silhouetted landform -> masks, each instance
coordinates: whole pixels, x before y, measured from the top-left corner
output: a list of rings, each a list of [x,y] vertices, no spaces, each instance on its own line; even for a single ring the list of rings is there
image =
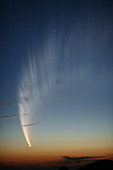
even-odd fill
[[[76,165],[72,167],[71,166],[67,167],[65,166],[61,166],[60,168],[56,166],[55,167],[51,166],[53,167],[33,167],[32,165],[27,167],[9,166],[11,165],[7,166],[1,164],[0,166],[0,170],[22,170],[20,169],[25,170],[72,170],[70,169],[77,170],[105,170],[103,169],[108,170],[113,170],[113,161],[111,160],[98,160],[94,162],[86,165],[80,168],[76,168],[78,167]]]
[[[64,166],[60,166],[62,167],[58,170],[70,170],[66,167]]]
[[[100,160],[96,161],[92,163],[86,165],[78,169],[79,170],[105,170],[103,169],[108,170],[113,170],[113,161],[111,160]]]
[[[3,170],[17,170],[22,169],[20,167],[8,166],[0,166],[0,169]],[[24,169],[24,168],[23,167],[23,169]]]

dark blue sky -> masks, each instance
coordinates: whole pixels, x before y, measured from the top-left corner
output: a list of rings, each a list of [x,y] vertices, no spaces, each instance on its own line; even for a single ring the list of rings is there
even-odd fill
[[[1,55],[2,59],[1,66],[3,75],[9,73],[8,77],[10,78],[12,77],[11,70],[12,72],[18,67],[15,72],[18,72],[20,62],[26,61],[27,53],[27,48],[28,44],[32,46],[32,50],[39,48],[44,44],[46,40],[50,35],[54,38],[59,37],[59,34],[62,34],[62,47],[60,48],[65,48],[66,41],[63,40],[67,38],[69,41],[70,36],[73,37],[70,44],[68,44],[72,46],[72,53],[76,53],[83,52],[85,61],[89,60],[89,54],[91,59],[90,59],[93,64],[98,62],[97,66],[102,65],[108,67],[112,61],[112,43],[113,39],[112,35],[112,29],[113,25],[112,20],[113,16],[112,9],[113,6],[112,1],[79,1],[67,1],[69,0],[61,1],[54,1],[49,0],[45,1],[30,1],[32,0],[24,1],[7,1],[5,0],[0,2],[1,14],[1,29],[0,33],[2,42],[1,45]],[[86,49],[86,45],[87,47],[90,42],[90,49]],[[103,49],[106,45],[106,50]],[[82,49],[80,51],[80,44]],[[55,30],[57,32],[51,32]],[[76,49],[74,48],[76,45]],[[109,56],[108,58],[105,56]]]
[[[0,69],[1,77],[0,75],[1,83],[1,87],[10,82],[10,88],[13,87],[16,96],[16,90],[22,68],[21,65],[27,63],[28,53],[28,49],[30,45],[31,52],[43,50],[43,48],[47,42],[53,40],[54,45],[57,49],[57,54],[60,59],[59,67],[58,71],[61,72],[60,69],[67,69],[65,65],[67,61],[69,70],[66,72],[70,72],[76,67],[80,67],[85,66],[91,67],[92,71],[88,74],[95,76],[103,73],[112,75],[113,49],[112,51],[113,41],[113,24],[112,20],[113,16],[112,8],[113,10],[113,5],[112,1],[103,1],[99,0],[91,1],[83,1],[81,0],[77,1],[67,0],[57,1],[53,0],[41,1],[30,1],[32,0],[24,1],[17,1],[13,0],[9,1],[5,0],[0,2],[1,20],[1,25],[0,32],[1,38],[0,57],[1,55]]]

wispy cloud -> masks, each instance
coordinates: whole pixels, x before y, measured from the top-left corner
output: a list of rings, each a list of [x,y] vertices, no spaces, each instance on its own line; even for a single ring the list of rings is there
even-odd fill
[[[29,114],[20,114],[20,116],[27,116],[31,114]]]
[[[9,118],[17,116],[17,114],[12,114],[14,115],[10,115],[0,116],[0,119]]]
[[[25,127],[28,126],[32,126],[40,123],[32,123],[34,124],[29,124],[21,125]]]

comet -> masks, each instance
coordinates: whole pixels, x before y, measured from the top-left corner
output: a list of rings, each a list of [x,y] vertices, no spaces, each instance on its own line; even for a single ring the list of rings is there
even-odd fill
[[[29,147],[31,147],[31,145],[29,137],[27,132],[25,128],[23,128],[24,135],[26,140]]]
[[[46,43],[46,47],[40,52],[40,48],[39,50],[39,54],[37,50],[37,56],[33,53],[32,55],[29,51],[30,48],[28,48],[28,62],[27,60],[25,64],[23,64],[23,69],[21,75],[20,73],[20,78],[18,84],[18,109],[21,127],[25,138],[27,143],[29,147],[31,147],[30,134],[30,130],[31,126],[37,124],[37,123],[30,124],[35,116],[35,114],[38,119],[38,115],[40,111],[40,107],[43,105],[43,101],[47,99],[47,98],[50,94],[51,88],[52,90],[55,85],[56,79],[56,74],[57,52],[53,43],[49,41],[49,42]]]
[[[25,119],[26,115],[23,114],[24,116],[21,116],[22,114],[21,112],[25,110],[24,106],[21,102],[21,104],[19,104],[19,109],[20,117],[19,115],[20,119],[21,125],[25,138],[27,143],[30,148],[31,146],[29,135],[29,129],[27,128],[23,128],[25,127],[21,124],[25,124],[26,122],[26,117]]]
[[[37,78],[37,73],[36,66],[35,62],[34,65],[31,60],[31,58],[29,58],[28,66],[24,67],[22,75],[20,79],[20,81],[18,87],[18,98],[20,102],[18,102],[18,107],[20,122],[24,136],[29,147],[31,147],[30,136],[30,128],[33,124],[34,125],[38,123],[30,123],[34,115],[37,113],[39,100],[39,88]]]

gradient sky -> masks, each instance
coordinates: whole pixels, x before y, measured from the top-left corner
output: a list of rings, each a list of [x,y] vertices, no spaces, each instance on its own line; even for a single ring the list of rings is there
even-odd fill
[[[105,156],[109,154],[113,154],[113,4],[112,0],[94,0],[90,1],[86,0],[21,0],[0,0],[0,13],[1,17],[0,22],[1,23],[0,30],[1,43],[0,48],[0,137],[0,163],[21,163],[28,162],[40,164],[60,160],[69,159],[62,156],[76,157],[91,156]],[[23,133],[21,124],[25,125],[39,123],[35,125],[24,127],[29,136],[32,147],[28,147]]]

